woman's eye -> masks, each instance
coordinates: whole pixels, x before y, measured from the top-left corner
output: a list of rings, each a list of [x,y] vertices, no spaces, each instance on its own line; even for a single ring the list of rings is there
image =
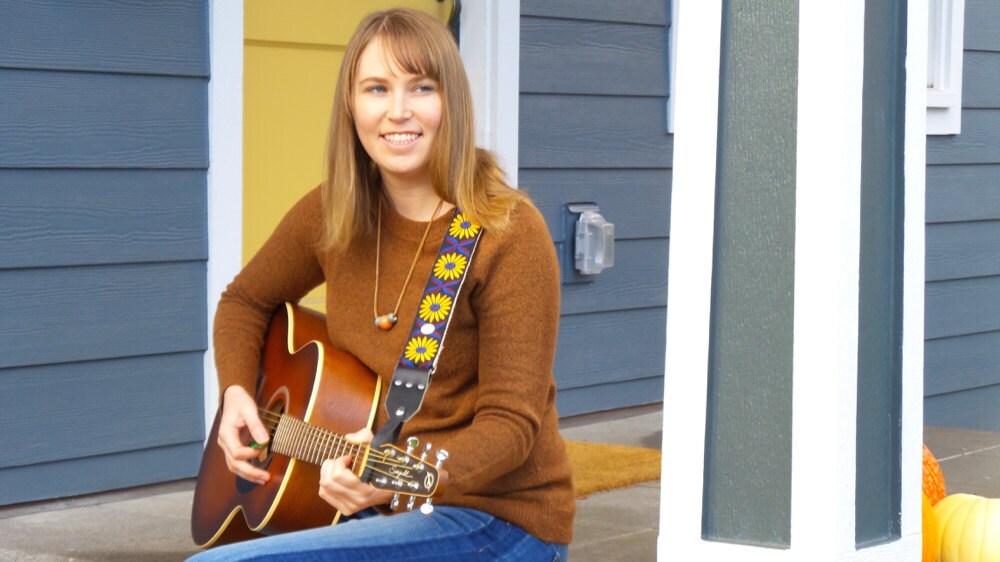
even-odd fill
[[[386,92],[386,88],[384,86],[380,85],[374,85],[367,88],[367,91],[371,93],[382,93]]]
[[[435,87],[431,84],[421,84],[415,88],[417,92],[422,93],[431,93],[435,91]]]

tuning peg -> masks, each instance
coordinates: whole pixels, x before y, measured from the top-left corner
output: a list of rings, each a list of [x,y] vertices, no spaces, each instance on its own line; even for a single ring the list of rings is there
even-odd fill
[[[431,443],[426,443],[420,457],[420,461],[416,468],[419,470],[423,470],[426,460],[428,454],[432,446]]]
[[[406,509],[408,512],[413,510],[414,504],[415,504],[416,496],[410,496],[408,501],[407,504]]]
[[[407,439],[407,447],[406,451],[407,455],[411,455],[416,448],[419,444],[419,440],[416,436],[412,436]]]
[[[396,493],[398,494],[394,494],[390,504],[390,510],[395,511],[398,506],[400,497],[400,494]]]
[[[435,465],[436,469],[440,469],[444,461],[448,459],[449,454],[446,450],[440,449],[436,454],[437,461]],[[420,508],[421,513],[428,515],[434,511],[434,507],[432,502],[432,498],[427,498]]]

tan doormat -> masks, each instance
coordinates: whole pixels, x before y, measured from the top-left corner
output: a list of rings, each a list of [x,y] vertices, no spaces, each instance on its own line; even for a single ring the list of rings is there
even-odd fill
[[[629,446],[566,440],[566,445],[572,466],[576,498],[583,498],[592,493],[610,490],[659,479],[660,475],[660,461],[661,455],[659,450]]]

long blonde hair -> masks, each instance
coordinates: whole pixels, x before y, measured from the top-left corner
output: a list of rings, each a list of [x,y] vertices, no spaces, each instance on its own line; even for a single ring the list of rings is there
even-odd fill
[[[356,235],[374,231],[375,215],[381,191],[381,182],[378,168],[364,149],[356,133],[353,115],[353,97],[360,55],[372,41],[379,40],[395,63],[405,72],[429,76],[439,84],[442,100],[442,119],[430,156],[430,171],[435,191],[442,199],[457,206],[472,219],[488,229],[502,230],[507,224],[511,210],[526,196],[507,185],[505,177],[492,154],[475,146],[475,134],[472,99],[467,77],[456,44],[447,28],[430,15],[410,9],[392,9],[370,14],[360,24],[347,45],[334,98],[327,147],[327,178],[323,186],[324,245],[330,249],[345,249]]]

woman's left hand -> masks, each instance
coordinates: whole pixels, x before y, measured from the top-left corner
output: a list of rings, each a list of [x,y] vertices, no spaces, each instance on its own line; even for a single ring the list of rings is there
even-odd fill
[[[389,502],[392,496],[390,492],[380,491],[368,484],[361,481],[351,469],[353,457],[349,455],[333,459],[329,459],[323,462],[320,473],[319,490],[319,496],[328,503],[345,515],[351,515],[369,507]],[[360,444],[369,443],[374,436],[367,428],[345,436],[349,442]]]

